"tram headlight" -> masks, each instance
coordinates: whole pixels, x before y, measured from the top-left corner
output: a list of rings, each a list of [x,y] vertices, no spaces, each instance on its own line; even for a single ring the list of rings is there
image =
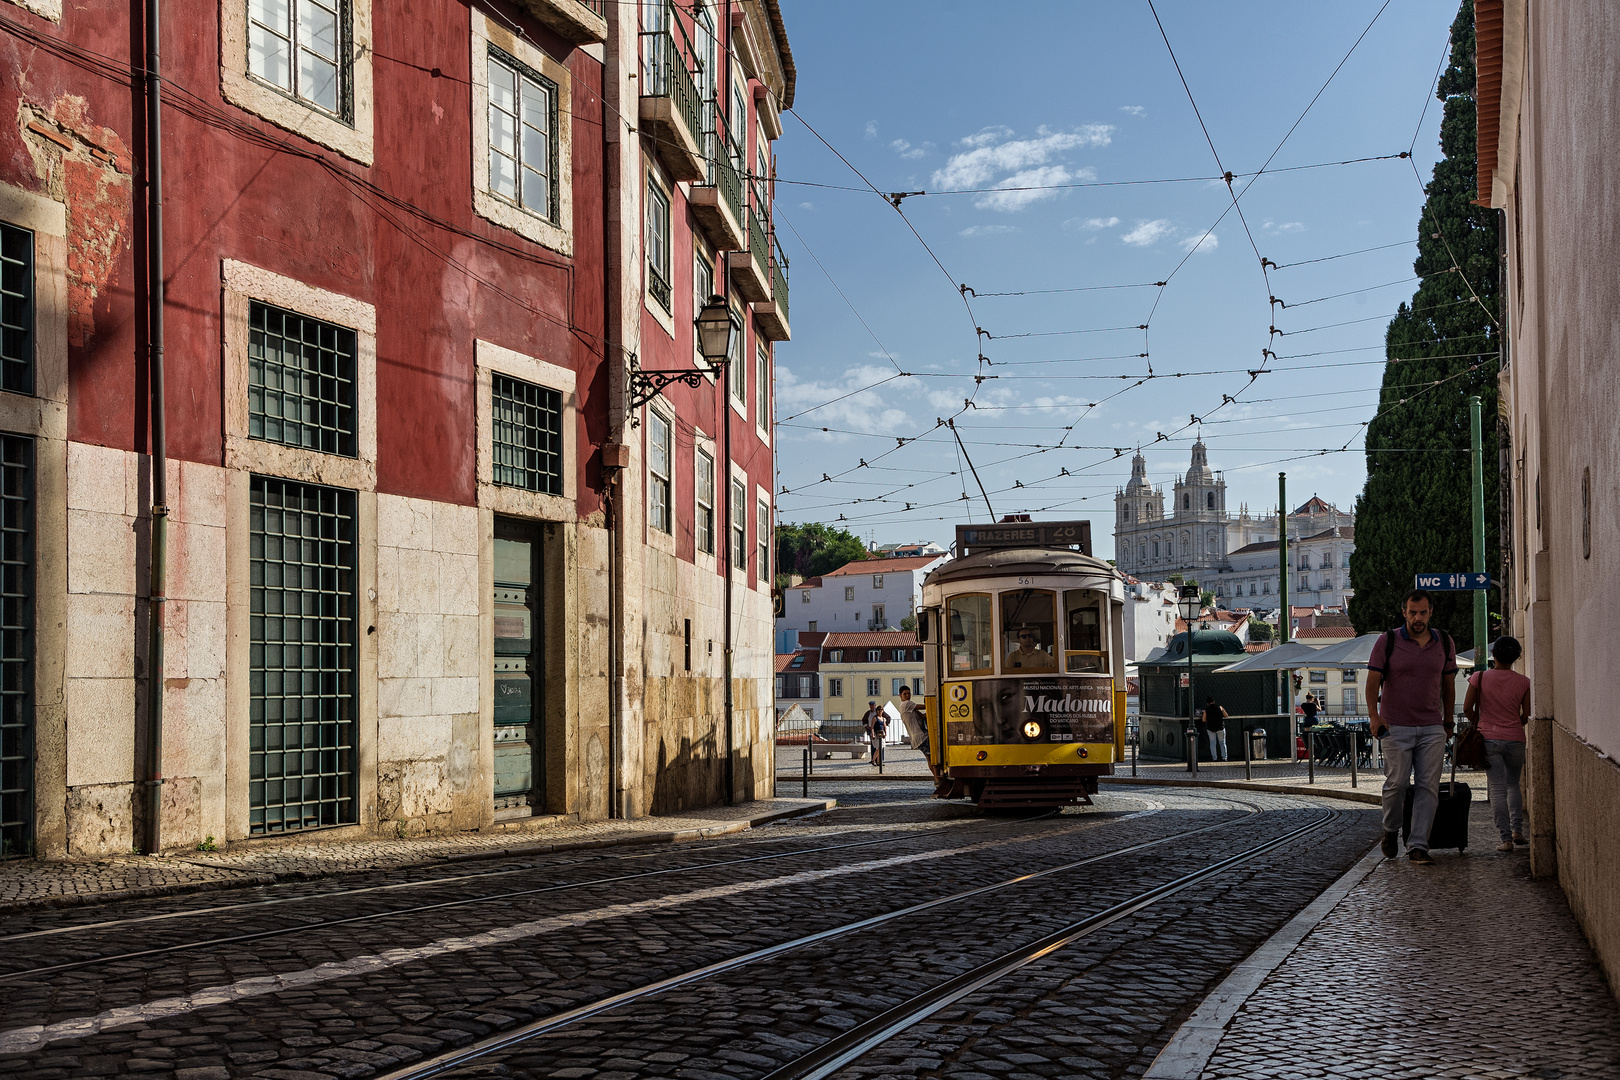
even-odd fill
[[[1039,723],[1035,721],[1028,721],[1023,726],[1023,733],[1026,738],[1033,740],[1039,738],[1042,730]]]
[[[986,759],[988,755],[986,750],[981,750],[977,752],[977,760],[981,761]]]
[[[1085,758],[1089,756],[1087,747],[1081,746],[1078,750],[1078,757]]]

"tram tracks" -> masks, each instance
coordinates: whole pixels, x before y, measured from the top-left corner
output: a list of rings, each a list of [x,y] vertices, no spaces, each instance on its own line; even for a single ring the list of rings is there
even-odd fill
[[[0,984],[39,976],[214,947],[261,941],[278,937],[457,908],[653,878],[898,843],[928,837],[957,826],[944,827],[835,845],[827,845],[735,859],[711,860],[698,863],[478,895],[271,928],[79,959],[0,973]],[[189,917],[207,917],[223,912],[301,901],[343,900],[359,894],[423,885],[441,885],[540,870],[531,865],[507,870],[283,898],[43,930],[0,937],[0,945],[79,931],[104,931],[113,927]],[[1043,815],[1011,822],[978,823],[978,828],[1002,828],[1052,816]],[[1093,815],[1093,820],[1108,820],[1115,815]],[[1122,816],[1129,817],[1157,811],[1144,810]]]
[[[1067,945],[1195,885],[1263,855],[1337,819],[1343,812],[1331,809],[1314,820],[1175,879],[1135,893],[1131,897],[937,985],[842,1034],[769,1075],[769,1080],[806,1080],[823,1077],[940,1009]],[[425,1080],[471,1066],[506,1051],[516,1050],[537,1039],[642,1000],[847,935],[965,901],[1224,828],[1248,819],[1237,818],[1131,845],[836,926],[639,986],[541,1019],[475,1045],[435,1057],[389,1075],[388,1080]]]

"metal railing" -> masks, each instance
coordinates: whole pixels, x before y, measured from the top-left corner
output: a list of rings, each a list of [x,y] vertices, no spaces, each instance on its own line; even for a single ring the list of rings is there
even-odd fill
[[[606,19],[607,15],[607,0],[579,0],[582,5],[600,17]]]
[[[784,323],[788,322],[789,317],[788,304],[789,299],[788,282],[788,261],[782,253],[779,245],[775,243],[773,236],[771,269],[772,283],[772,298]]]
[[[762,221],[759,209],[754,206],[748,215],[749,247],[750,254],[756,265],[763,269],[769,266],[769,252],[766,227]]]
[[[691,54],[691,43],[672,9],[668,16],[679,32],[686,49],[679,47],[673,32],[668,29],[640,32],[642,97],[670,97],[695,146],[704,144],[703,105],[692,72],[688,67],[686,57]]]
[[[736,169],[726,153],[722,152],[712,156],[708,165],[708,184],[719,189],[726,206],[731,212],[735,220],[740,224],[744,219],[744,207],[742,182]],[[724,145],[724,140],[716,136],[710,145],[719,146]]]

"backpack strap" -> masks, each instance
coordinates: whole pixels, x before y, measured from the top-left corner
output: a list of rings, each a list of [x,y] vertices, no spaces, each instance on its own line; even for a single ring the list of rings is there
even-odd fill
[[[1385,654],[1383,667],[1377,668],[1381,675],[1387,677],[1392,656],[1396,646],[1396,630],[1392,629],[1387,631],[1384,637]]]

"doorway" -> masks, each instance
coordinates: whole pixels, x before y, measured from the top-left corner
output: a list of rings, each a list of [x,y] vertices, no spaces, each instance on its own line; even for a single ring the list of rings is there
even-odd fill
[[[497,517],[494,528],[493,637],[494,808],[498,817],[520,817],[545,810],[543,617],[542,536],[537,525]]]

